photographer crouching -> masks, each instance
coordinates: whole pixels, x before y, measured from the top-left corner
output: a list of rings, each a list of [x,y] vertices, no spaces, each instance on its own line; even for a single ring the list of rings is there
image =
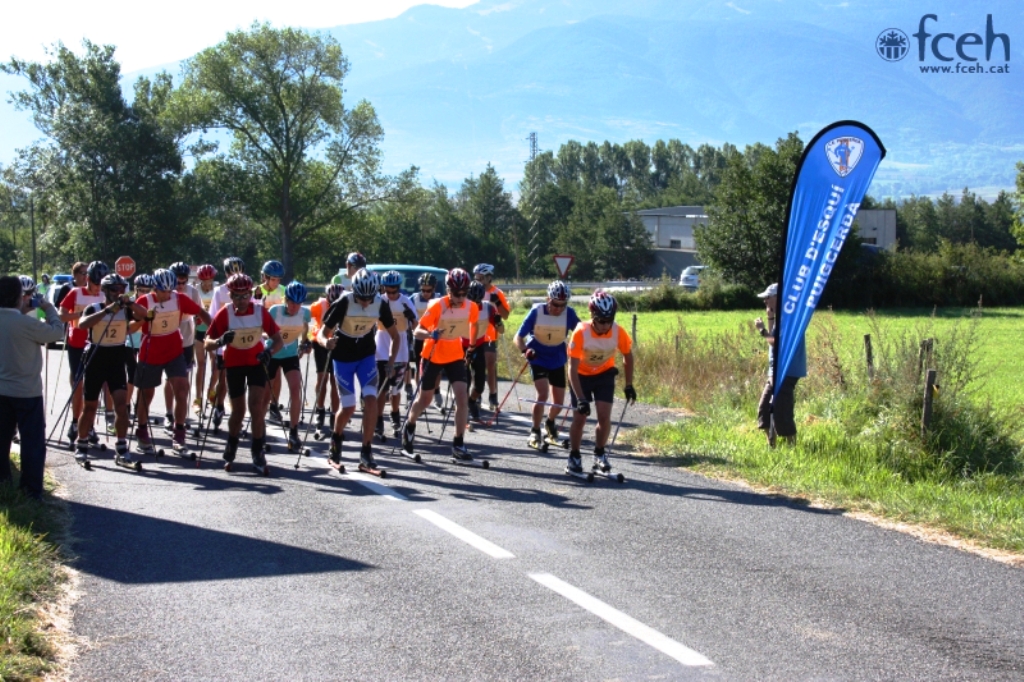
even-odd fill
[[[35,283],[28,277],[2,276],[0,280],[0,485],[8,484],[12,479],[10,452],[15,429],[20,433],[21,460],[20,488],[30,497],[41,500],[46,453],[42,373],[43,363],[41,350],[47,344],[62,340],[64,336],[63,324],[55,307],[36,291]],[[44,321],[29,313],[40,307],[47,317]]]

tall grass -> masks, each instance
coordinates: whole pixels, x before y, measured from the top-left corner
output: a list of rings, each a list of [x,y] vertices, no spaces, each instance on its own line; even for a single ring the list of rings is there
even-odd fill
[[[979,373],[979,316],[974,316],[940,327],[930,318],[908,328],[868,313],[874,352],[874,376],[869,375],[861,340],[846,339],[830,311],[819,311],[808,334],[808,375],[797,387],[798,444],[772,450],[755,426],[756,401],[764,380],[767,347],[746,323],[735,330],[691,334],[681,318],[674,329],[637,347],[638,384],[664,404],[684,405],[696,414],[691,419],[642,431],[637,437],[659,454],[699,469],[743,477],[753,481],[898,518],[925,522],[1004,548],[1024,551],[1024,460],[1020,412],[994,408],[975,394],[983,379]],[[939,372],[931,425],[923,435],[921,428],[925,369]],[[922,353],[921,340],[933,339],[932,353]]]
[[[41,631],[39,608],[54,598],[61,582],[56,548],[45,537],[57,527],[58,515],[52,504],[33,501],[10,485],[0,485],[0,680],[36,680],[49,670],[55,654],[52,644]]]

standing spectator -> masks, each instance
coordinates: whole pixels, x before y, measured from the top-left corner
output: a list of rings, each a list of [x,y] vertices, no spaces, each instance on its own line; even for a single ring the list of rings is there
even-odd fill
[[[796,436],[796,426],[794,416],[794,391],[797,381],[806,375],[806,349],[804,339],[801,338],[793,359],[782,382],[778,393],[773,400],[774,349],[778,336],[776,323],[778,283],[772,283],[758,297],[765,300],[767,327],[761,317],[755,320],[755,327],[768,344],[768,379],[758,405],[758,428],[765,431],[770,448],[775,446],[776,436],[780,436],[789,445],[795,444]]]
[[[13,479],[10,464],[10,451],[15,428],[20,432],[21,448],[21,472],[20,486],[31,498],[40,499],[43,491],[43,475],[46,455],[42,371],[43,362],[41,348],[63,338],[63,324],[57,311],[51,303],[31,290],[25,294],[18,276],[2,276],[0,280],[0,327],[5,331],[0,336],[0,485]],[[41,321],[27,313],[39,306],[46,312],[46,321]]]

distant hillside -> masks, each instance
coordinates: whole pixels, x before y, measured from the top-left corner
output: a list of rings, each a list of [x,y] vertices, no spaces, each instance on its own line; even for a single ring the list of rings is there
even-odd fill
[[[771,142],[795,129],[806,139],[833,119],[855,118],[873,127],[890,151],[871,191],[876,196],[1013,186],[1015,162],[1024,158],[1024,65],[1019,48],[1024,42],[1024,11],[1019,3],[937,0],[912,10],[879,0],[850,0],[831,6],[761,0],[724,2],[573,0],[486,0],[461,10],[419,6],[394,19],[332,29],[352,63],[347,96],[372,101],[386,131],[385,151],[388,170],[418,165],[424,177],[452,184],[492,163],[510,182],[518,181],[528,154],[527,134],[536,130],[543,149],[555,149],[565,141],[678,138],[690,144]],[[922,74],[914,40],[910,37],[912,54],[896,64],[883,61],[874,50],[875,38],[890,26],[912,35],[925,12],[939,15],[928,31],[985,34],[985,15],[993,14],[994,28],[1011,39],[1011,74]],[[929,55],[926,64],[943,64]]]

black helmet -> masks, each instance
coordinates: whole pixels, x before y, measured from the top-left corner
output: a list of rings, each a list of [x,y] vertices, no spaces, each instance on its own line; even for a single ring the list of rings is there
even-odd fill
[[[186,278],[190,276],[191,272],[191,268],[187,263],[181,262],[174,262],[168,269],[178,278]]]
[[[224,272],[226,277],[230,277],[232,274],[244,272],[244,263],[241,258],[233,256],[224,259],[223,266]]]
[[[87,271],[88,280],[93,284],[100,285],[103,279],[110,271],[109,267],[102,261],[94,261],[88,264]]]
[[[433,273],[425,272],[419,276],[418,283],[421,288],[425,286],[436,288],[437,284],[437,277]]]

